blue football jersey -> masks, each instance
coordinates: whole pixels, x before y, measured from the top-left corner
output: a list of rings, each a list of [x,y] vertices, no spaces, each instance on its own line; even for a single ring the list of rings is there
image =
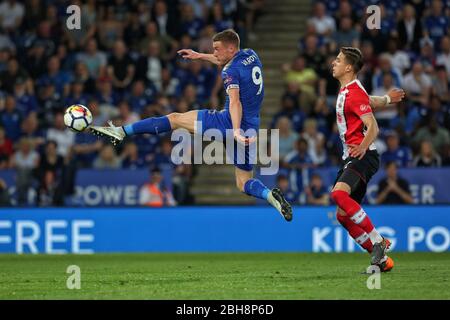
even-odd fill
[[[229,101],[228,90],[232,88],[239,88],[240,98],[242,106],[242,113],[241,128],[259,128],[259,114],[264,95],[264,85],[263,80],[262,65],[260,60],[256,53],[251,49],[242,49],[235,56],[222,70],[222,78],[226,94],[225,108],[229,113]]]

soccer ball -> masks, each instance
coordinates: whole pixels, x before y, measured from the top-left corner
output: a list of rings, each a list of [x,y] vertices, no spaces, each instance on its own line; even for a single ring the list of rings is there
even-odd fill
[[[73,131],[77,132],[81,132],[87,128],[92,122],[92,114],[88,108],[80,104],[76,104],[71,106],[66,109],[64,116],[64,121],[66,126]]]

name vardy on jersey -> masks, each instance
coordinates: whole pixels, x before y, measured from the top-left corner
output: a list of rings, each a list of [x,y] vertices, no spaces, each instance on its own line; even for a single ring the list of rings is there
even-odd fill
[[[176,313],[179,315],[202,315],[205,317],[207,317],[210,311],[210,308],[212,307],[194,307],[186,306],[186,304],[183,304],[183,306],[177,307],[177,309]]]
[[[243,65],[244,64],[246,66],[256,61],[257,59],[256,55],[252,54],[252,55],[241,61]]]

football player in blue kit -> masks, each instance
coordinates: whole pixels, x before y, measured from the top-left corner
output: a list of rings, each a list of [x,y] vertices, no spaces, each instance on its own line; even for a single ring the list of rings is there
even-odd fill
[[[239,190],[250,196],[267,200],[288,221],[292,221],[292,209],[279,188],[269,189],[258,179],[253,178],[253,161],[250,161],[249,150],[249,145],[255,143],[256,136],[244,133],[251,128],[258,133],[260,120],[259,114],[264,95],[264,87],[262,65],[258,55],[251,49],[240,49],[240,40],[238,35],[235,31],[228,29],[213,36],[213,54],[200,53],[190,49],[182,49],[177,52],[184,58],[193,60],[198,59],[208,61],[223,68],[221,74],[226,94],[225,108],[221,111],[211,110],[193,110],[183,113],[172,113],[166,116],[149,118],[121,127],[114,127],[111,122],[109,127],[90,126],[91,132],[97,135],[109,137],[114,145],[119,143],[127,136],[146,133],[157,134],[180,128],[186,129],[191,133],[203,134],[209,129],[219,130],[224,138],[231,132],[234,146],[233,161],[235,168],[236,184]],[[244,146],[244,159],[237,153],[237,144]]]

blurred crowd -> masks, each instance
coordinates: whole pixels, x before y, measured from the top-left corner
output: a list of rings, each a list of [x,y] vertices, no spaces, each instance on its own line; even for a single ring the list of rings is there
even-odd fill
[[[288,179],[291,183],[285,187],[295,192],[303,191],[308,203],[315,203],[328,190],[316,191],[322,189],[315,179],[308,179],[308,185],[303,184],[302,169],[339,165],[342,152],[342,145],[335,120],[335,103],[339,85],[330,72],[331,63],[342,46],[354,46],[361,49],[365,64],[358,77],[369,95],[385,95],[391,88],[398,87],[405,89],[406,98],[400,103],[374,111],[381,131],[375,145],[381,155],[382,168],[392,162],[398,167],[433,167],[450,166],[450,98],[449,91],[450,69],[450,3],[440,0],[375,1],[363,0],[348,1],[347,0],[313,1],[311,16],[308,20],[305,33],[298,43],[298,54],[291,62],[282,66],[285,76],[285,91],[281,99],[281,108],[272,120],[271,128],[280,128],[282,166],[289,172],[278,179],[282,182],[295,172],[296,179]],[[370,15],[373,24],[373,12],[366,14],[366,7],[376,3],[380,11],[380,28],[368,29],[366,22]]]
[[[63,0],[34,0],[22,1],[9,0],[0,2],[0,169],[15,168],[19,204],[25,203],[27,190],[34,187],[38,192],[38,205],[63,205],[64,197],[73,192],[74,178],[77,168],[109,169],[126,168],[149,168],[151,175],[150,187],[141,189],[142,204],[159,203],[171,205],[191,203],[193,199],[188,188],[195,170],[187,165],[174,165],[170,160],[171,142],[168,136],[135,136],[117,150],[90,134],[75,134],[64,126],[63,113],[67,106],[74,104],[85,104],[92,112],[95,125],[103,125],[111,118],[115,125],[125,125],[146,117],[164,115],[174,111],[183,112],[193,109],[217,107],[223,98],[221,81],[217,68],[206,62],[185,60],[177,55],[177,49],[192,48],[204,52],[212,52],[211,35],[228,28],[233,28],[239,33],[244,47],[246,41],[255,37],[253,27],[264,6],[264,0],[116,0],[112,1],[100,0],[73,1]],[[158,171],[172,166],[173,174],[173,195],[166,196]],[[71,14],[66,11],[70,5],[77,5],[81,10],[81,28],[69,30],[66,23]],[[0,198],[4,195],[4,180],[0,185]]]
[[[172,145],[169,136],[136,135],[117,149],[89,134],[75,134],[64,127],[63,114],[66,107],[76,103],[85,105],[92,111],[95,125],[103,125],[111,118],[116,126],[128,124],[143,118],[202,108],[214,108],[223,105],[223,92],[219,69],[206,62],[184,60],[176,54],[180,48],[191,48],[203,52],[212,52],[211,38],[214,33],[233,27],[239,34],[244,48],[249,39],[257,39],[252,27],[264,10],[264,0],[110,0],[71,1],[65,0],[9,0],[0,2],[0,169],[15,168],[19,204],[26,202],[26,189],[35,188],[38,194],[38,205],[63,205],[65,196],[73,193],[74,179],[78,168],[112,169],[125,168],[147,168],[150,172],[150,181],[141,191],[142,204],[156,203],[167,205],[193,203],[193,196],[188,192],[196,168],[188,165],[174,165],[170,159]],[[282,173],[277,182],[292,196],[292,201],[316,204],[328,204],[327,191],[318,175],[303,179],[305,169],[339,165],[342,147],[335,121],[334,107],[339,84],[331,75],[330,66],[341,46],[358,46],[364,55],[365,65],[358,77],[370,95],[383,95],[394,86],[406,90],[406,100],[374,112],[381,130],[376,143],[383,165],[393,172],[398,168],[450,166],[450,60],[449,5],[443,0],[374,1],[366,0],[314,1],[304,34],[298,43],[298,55],[289,63],[281,66],[285,74],[285,91],[281,99],[281,106],[269,126],[280,129],[280,150]],[[66,26],[68,5],[78,5],[81,9],[81,29],[69,30]],[[368,29],[366,7],[377,3],[381,11],[380,29]],[[173,169],[173,191],[166,190],[161,181],[160,170]],[[4,182],[0,180],[0,202],[6,195]],[[390,179],[388,190],[398,190]],[[391,198],[387,195],[381,194],[380,203]]]

